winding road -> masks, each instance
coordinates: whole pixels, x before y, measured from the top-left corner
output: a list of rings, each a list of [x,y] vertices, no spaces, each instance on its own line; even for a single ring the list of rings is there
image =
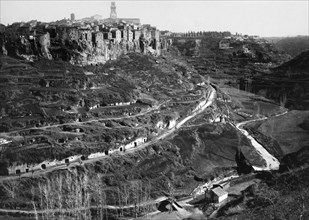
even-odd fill
[[[190,115],[184,118],[180,121],[172,128],[166,131],[152,140],[145,143],[141,144],[134,148],[127,149],[123,152],[115,151],[112,153],[95,158],[88,159],[83,161],[72,161],[69,165],[65,164],[56,165],[43,170],[36,170],[32,173],[33,172],[26,173],[22,173],[20,176],[16,175],[4,176],[0,178],[0,182],[3,182],[5,180],[9,180],[16,179],[22,177],[33,177],[51,172],[56,170],[67,169],[71,166],[75,166],[88,163],[92,163],[101,160],[105,158],[109,158],[112,156],[122,156],[129,153],[133,153],[146,147],[154,144],[170,135],[184,125],[187,121],[191,119],[203,111],[212,104],[216,96],[216,90],[210,85],[210,91],[206,97],[206,91],[204,94],[206,99],[199,103],[199,108]],[[142,114],[131,116],[127,116],[124,118],[139,116],[154,110],[158,109],[163,103],[154,108],[150,109]],[[92,120],[83,122],[65,123],[68,124],[76,124],[87,123],[97,121],[101,121],[102,119],[97,120]],[[61,126],[62,125],[53,125],[44,127],[45,128]],[[107,118],[102,120],[108,120]],[[114,119],[119,119],[118,117]]]
[[[169,130],[166,130],[165,132],[154,139],[146,143],[140,145],[134,148],[128,149],[124,152],[115,152],[115,156],[122,156],[126,154],[135,152],[155,143],[165,138],[171,134],[184,125],[187,121],[191,119],[203,111],[212,104],[216,96],[216,91],[212,86],[210,92],[204,101],[200,102],[199,108],[190,115],[179,121],[175,127]],[[266,166],[260,167],[255,166],[253,167],[256,171],[265,170],[275,170],[279,169],[280,162],[273,156],[260,144],[243,128],[244,125],[252,122],[257,121],[265,120],[268,118],[266,117],[256,119],[242,122],[232,125],[246,136],[250,141],[253,146],[261,156],[266,162]],[[46,170],[39,170],[33,174],[27,173],[21,176],[42,175],[43,173],[50,172],[55,170],[64,169],[68,169],[67,165],[59,165]],[[35,210],[14,210],[0,209],[0,212],[14,213],[33,214]],[[157,203],[168,198],[164,196],[158,198],[155,200],[146,201],[136,205],[138,206],[143,206],[152,204]],[[135,205],[131,205],[121,206],[115,206],[107,205],[101,208],[113,209],[125,208],[133,208]],[[104,156],[83,161],[83,163],[91,163],[100,160],[104,158],[111,157],[109,156]],[[192,195],[185,199],[186,200],[181,201],[182,205],[186,205],[186,202],[193,198]],[[40,210],[36,213],[44,213],[53,212],[56,210]],[[20,178],[17,176],[9,176],[0,180],[9,179]],[[288,111],[281,113],[272,117],[277,117],[283,115]],[[81,162],[73,162],[69,165],[79,165]],[[65,212],[70,212],[75,210],[62,210]],[[223,181],[223,179],[216,181],[219,183]],[[99,208],[96,206],[91,206],[91,208]],[[238,176],[228,177],[229,178],[235,178]]]
[[[265,117],[262,117],[264,118],[255,119],[238,123],[235,127],[249,139],[252,145],[266,162],[266,166],[261,167],[253,166],[254,170],[258,171],[267,170],[278,170],[280,165],[280,163],[277,158],[276,158],[272,155],[258,142],[244,129],[243,128],[244,125],[252,122],[265,120],[269,118]],[[272,117],[277,117],[285,114],[289,111],[286,111],[278,114],[274,116]]]

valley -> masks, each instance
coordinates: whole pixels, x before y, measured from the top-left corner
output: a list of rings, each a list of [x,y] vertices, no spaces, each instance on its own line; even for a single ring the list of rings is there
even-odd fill
[[[304,216],[308,215],[306,208],[296,210],[295,215],[288,213],[284,204],[307,206],[308,189],[306,185],[308,164],[308,127],[309,115],[307,101],[307,66],[308,52],[304,52],[292,59],[289,55],[276,49],[273,44],[254,37],[239,40],[240,36],[226,36],[227,32],[206,33],[194,36],[160,36],[165,47],[156,47],[156,53],[149,47],[145,51],[114,49],[119,52],[115,58],[93,63],[97,55],[89,50],[89,60],[82,62],[76,54],[70,59],[50,59],[42,55],[37,60],[21,59],[21,57],[0,55],[0,110],[0,216],[22,219],[189,219],[269,219],[284,215],[294,217],[300,213]],[[217,191],[222,194],[223,201],[208,197]],[[229,39],[230,47],[224,47],[222,41]]]

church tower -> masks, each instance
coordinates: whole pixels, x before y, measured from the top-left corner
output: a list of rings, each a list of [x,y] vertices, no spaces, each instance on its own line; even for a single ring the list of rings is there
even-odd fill
[[[110,18],[113,19],[117,19],[116,7],[115,2],[111,2],[111,9]]]

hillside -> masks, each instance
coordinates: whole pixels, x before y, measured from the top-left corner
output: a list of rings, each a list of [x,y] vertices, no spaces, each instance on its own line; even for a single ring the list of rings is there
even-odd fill
[[[111,60],[102,65],[79,67],[63,61],[42,59],[32,62],[5,56],[0,57],[1,108],[0,117],[0,153],[0,214],[22,210],[22,217],[39,215],[46,219],[54,217],[80,219],[119,219],[129,217],[142,217],[156,210],[163,198],[183,199],[188,198],[195,199],[200,189],[204,196],[205,184],[217,184],[230,178],[236,178],[230,182],[229,197],[227,202],[219,205],[217,212],[207,202],[194,204],[194,208],[202,209],[205,218],[211,215],[224,219],[236,214],[247,219],[253,205],[271,211],[271,204],[266,202],[264,207],[259,205],[266,200],[260,194],[277,191],[269,182],[276,182],[279,177],[264,179],[266,173],[256,171],[266,169],[269,161],[237,126],[246,121],[245,128],[267,152],[283,162],[279,171],[268,171],[283,176],[288,162],[296,158],[301,161],[289,167],[297,169],[307,161],[308,111],[292,111],[277,117],[272,117],[287,110],[282,104],[300,103],[305,107],[304,96],[299,96],[298,103],[290,97],[302,92],[302,85],[297,79],[295,84],[269,68],[280,65],[288,56],[276,52],[271,44],[258,43],[250,38],[245,44],[235,40],[230,49],[218,49],[218,39],[188,39],[180,41],[159,57],[135,52],[121,55],[117,60]],[[304,58],[296,58],[283,65],[281,71],[287,66],[294,68],[307,66]],[[254,183],[258,189],[247,196],[245,189]],[[256,56],[245,55],[244,45]],[[281,106],[265,97],[282,100]],[[291,90],[284,99],[281,92]],[[264,214],[258,213],[257,218]]]
[[[100,216],[107,211],[109,217],[118,215],[114,210],[107,209],[106,205],[121,207],[126,205],[150,203],[140,207],[137,215],[142,215],[155,209],[153,200],[163,195],[171,195],[178,198],[189,195],[201,182],[236,174],[237,170],[236,156],[240,150],[251,165],[263,166],[265,161],[252,147],[246,138],[229,123],[220,122],[222,117],[229,114],[226,120],[239,121],[247,119],[246,115],[259,113],[268,114],[272,111],[278,111],[277,106],[264,101],[256,96],[245,93],[237,93],[232,103],[229,96],[219,89],[211,89],[206,80],[193,67],[180,57],[169,54],[158,57],[149,56],[136,53],[129,53],[114,61],[109,61],[104,65],[79,67],[60,61],[40,60],[34,64],[7,57],[1,57],[1,76],[3,88],[1,102],[1,129],[0,137],[11,142],[1,146],[1,167],[0,208],[11,209],[33,210],[33,204],[39,210],[56,209],[61,208],[71,210],[87,206],[92,208],[86,212],[69,212],[76,217],[84,215]],[[204,100],[206,95],[212,90],[216,91],[216,100],[204,111],[176,130],[172,126],[195,112],[198,104]],[[71,203],[76,191],[82,193],[79,201]],[[261,103],[261,111],[256,109],[252,102]],[[52,213],[44,213],[45,218],[51,217]],[[94,159],[95,153],[99,153],[101,157]],[[125,216],[133,216],[131,209]],[[98,209],[97,204],[103,204]]]
[[[195,102],[177,106],[167,106],[159,113],[154,111],[154,108],[168,101],[181,101],[175,94],[181,94],[189,100],[199,99],[198,87],[194,88],[196,83],[200,81],[200,77],[187,67],[162,58],[158,59],[148,56],[133,53],[127,55],[116,61],[112,61],[103,66],[94,67],[90,66],[85,68],[77,67],[61,61],[53,61],[43,60],[31,65],[6,57],[1,57],[1,78],[2,82],[1,103],[1,118],[0,122],[1,136],[13,141],[11,146],[1,153],[10,166],[14,163],[39,163],[47,159],[56,159],[60,160],[66,157],[77,154],[87,155],[98,150],[105,151],[116,147],[120,144],[125,144],[141,136],[151,136],[159,132],[155,125],[161,121],[166,125],[171,120],[176,120],[189,109],[194,107]],[[170,83],[175,84],[172,91]],[[33,154],[37,156],[28,157]]]
[[[309,69],[309,50],[303,52],[291,60],[271,69],[271,71],[267,74],[254,76],[251,81],[253,90],[253,92],[259,94],[276,101],[281,105],[291,109],[300,110],[309,110],[309,89],[308,85],[309,81],[308,75]]]
[[[293,77],[302,76],[307,76],[309,73],[309,49],[302,52],[294,58],[287,62],[286,62],[279,66],[275,68],[274,67],[274,71],[280,74],[280,75],[284,74],[286,76]]]
[[[253,133],[264,145],[268,147],[268,151],[270,152],[278,158],[284,158],[284,156],[300,151],[301,149],[308,150],[309,142],[308,125],[309,111],[290,111],[288,113],[278,117],[268,119],[262,122],[255,122],[247,125],[247,129]]]
[[[289,54],[293,57],[295,57],[305,50],[308,50],[309,48],[309,36],[298,36],[296,37],[288,37],[278,40],[280,41],[275,42],[276,47],[279,49],[284,51]]]

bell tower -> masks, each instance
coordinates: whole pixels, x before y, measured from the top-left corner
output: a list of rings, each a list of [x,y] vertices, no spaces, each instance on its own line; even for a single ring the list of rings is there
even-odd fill
[[[111,9],[110,18],[113,19],[117,19],[116,7],[115,2],[111,2]]]

